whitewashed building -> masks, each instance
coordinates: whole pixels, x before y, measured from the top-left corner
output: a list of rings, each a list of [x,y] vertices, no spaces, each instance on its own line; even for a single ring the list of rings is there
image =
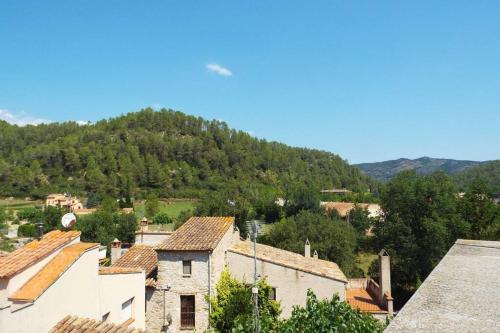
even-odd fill
[[[144,311],[144,286],[145,282],[144,271],[138,268],[123,268],[117,267],[99,268],[99,244],[80,242],[80,231],[51,231],[38,240],[33,241],[5,256],[0,257],[0,332],[18,333],[33,332],[48,332],[64,318],[69,315],[89,318],[93,320],[141,329],[145,328]]]

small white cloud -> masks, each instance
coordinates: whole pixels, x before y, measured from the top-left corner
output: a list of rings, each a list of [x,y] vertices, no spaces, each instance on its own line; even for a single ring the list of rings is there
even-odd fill
[[[206,67],[209,72],[212,72],[222,76],[228,77],[233,75],[233,74],[229,69],[215,63],[209,63],[211,64],[207,64]]]
[[[52,121],[46,119],[38,118],[33,117],[25,113],[24,111],[19,113],[14,113],[6,109],[0,109],[0,120],[3,120],[11,124],[20,126],[33,125],[38,125],[44,123],[51,123]]]
[[[82,120],[77,120],[76,123],[81,126],[90,124],[92,122],[88,121]]]

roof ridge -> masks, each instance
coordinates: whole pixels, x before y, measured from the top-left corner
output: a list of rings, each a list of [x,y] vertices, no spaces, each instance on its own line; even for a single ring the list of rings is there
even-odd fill
[[[19,248],[5,256],[0,256],[0,278],[9,278],[13,276],[38,262],[79,237],[82,232],[74,230],[68,231],[53,230],[43,236],[41,240],[34,240]]]
[[[99,244],[97,243],[77,243],[64,248],[42,268],[19,288],[13,295],[9,297],[9,300],[13,300],[31,302],[35,301],[51,286],[85,253],[93,249],[98,248]],[[50,273],[56,273],[55,277]],[[66,263],[64,259],[70,260]],[[52,268],[56,272],[50,271]]]
[[[158,251],[210,251],[216,248],[225,234],[234,223],[235,218],[231,216],[194,216],[189,219],[166,240],[162,242],[154,248]]]

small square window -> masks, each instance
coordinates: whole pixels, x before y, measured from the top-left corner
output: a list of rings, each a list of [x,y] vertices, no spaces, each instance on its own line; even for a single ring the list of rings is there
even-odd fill
[[[121,309],[122,307],[121,317],[123,321],[133,318],[133,298],[132,298],[127,301],[123,303]]]
[[[269,299],[272,300],[276,301],[276,288],[272,287],[271,290],[271,292],[269,294]]]
[[[181,263],[183,263],[183,275],[190,276],[192,272],[192,267],[191,262],[192,264],[191,260],[185,260]]]

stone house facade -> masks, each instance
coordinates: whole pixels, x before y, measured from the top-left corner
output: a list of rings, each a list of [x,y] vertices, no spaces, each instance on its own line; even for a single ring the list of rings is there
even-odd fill
[[[158,255],[158,263],[157,286],[148,304],[151,304],[146,315],[146,324],[149,331],[158,332],[167,327],[172,331],[189,330],[204,331],[209,325],[210,304],[207,300],[213,293],[224,267],[226,250],[230,245],[239,240],[239,231],[234,228],[234,217],[196,217],[189,220],[165,242],[156,247]]]

